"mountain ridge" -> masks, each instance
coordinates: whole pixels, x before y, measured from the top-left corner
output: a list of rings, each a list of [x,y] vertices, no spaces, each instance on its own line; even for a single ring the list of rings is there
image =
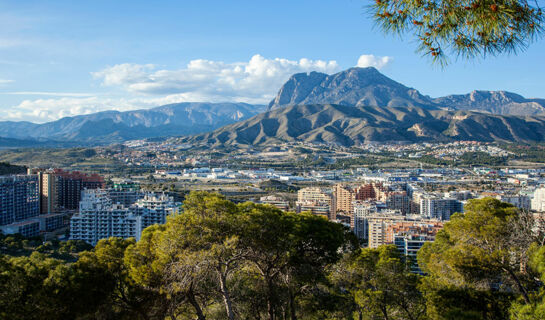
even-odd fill
[[[350,106],[405,107],[415,106],[430,109],[442,109],[469,110],[499,114],[530,115],[545,114],[545,99],[535,98],[526,98],[518,94],[502,90],[496,91],[475,90],[467,94],[455,94],[436,98],[432,98],[387,77],[373,67],[363,68],[354,67],[331,75],[317,72],[294,74],[279,90],[276,97],[269,103],[268,110],[299,104],[336,104]]]
[[[86,115],[81,115],[62,118],[58,120],[41,124],[32,123],[27,121],[18,122],[10,121],[0,122],[0,137],[12,139],[43,141],[73,141],[99,143],[119,142],[132,139],[159,137],[170,135],[195,134],[215,129],[237,121],[246,119],[257,114],[264,109],[264,106],[241,103],[199,103],[188,102],[160,106],[149,109],[143,109],[128,111],[119,111],[109,110]]]
[[[419,107],[354,107],[328,104],[330,105],[297,105],[274,109],[240,122],[226,126],[209,133],[205,133],[182,139],[186,143],[216,145],[263,145],[287,142],[302,142],[336,144],[346,146],[374,142],[410,142],[466,140],[508,142],[533,142],[545,140],[545,116],[529,116],[495,115],[466,111],[431,110]]]

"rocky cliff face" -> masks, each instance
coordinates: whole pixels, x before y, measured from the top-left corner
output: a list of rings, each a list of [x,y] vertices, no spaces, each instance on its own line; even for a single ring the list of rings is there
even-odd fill
[[[422,95],[416,90],[405,86],[385,76],[373,67],[367,68],[353,68],[331,75],[316,72],[295,74],[285,84],[279,91],[277,96],[269,105],[269,110],[299,104],[335,104],[349,106],[409,107],[414,106],[432,109],[438,108],[430,98]]]

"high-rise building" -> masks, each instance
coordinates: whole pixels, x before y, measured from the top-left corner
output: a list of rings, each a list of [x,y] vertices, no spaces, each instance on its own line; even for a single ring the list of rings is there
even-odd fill
[[[29,169],[29,174],[37,174],[39,178],[40,194],[40,212],[43,214],[50,213],[54,213],[66,210],[77,210],[81,199],[81,192],[86,189],[92,189],[103,188],[105,183],[103,178],[96,174],[88,175],[77,171],[71,172],[65,171],[61,169]]]
[[[367,201],[354,201],[354,211],[353,222],[350,224],[353,225],[353,231],[357,238],[361,240],[365,239],[369,239],[368,217],[374,215],[378,212],[377,207],[375,203]]]
[[[26,219],[38,216],[39,214],[39,196],[38,177],[35,175],[13,175],[9,176],[0,176],[0,226],[8,225],[13,223],[20,222]]]
[[[518,208],[525,210],[529,210],[531,206],[531,201],[529,196],[524,195],[520,195],[514,194],[516,195],[500,195],[496,197],[500,201],[509,203],[513,205]]]
[[[543,188],[537,188],[534,193],[531,202],[531,209],[540,212],[545,212],[545,188],[541,187]]]
[[[422,273],[417,264],[417,252],[424,244],[426,242],[434,241],[437,233],[443,226],[442,222],[434,220],[416,220],[412,221],[408,221],[394,222],[387,227],[386,234],[386,243],[391,243],[395,244],[401,254],[409,258],[412,263],[411,267],[411,271],[418,273]]]
[[[404,221],[405,217],[399,213],[401,212],[394,213],[390,212],[388,213],[381,213],[371,216],[367,218],[368,224],[368,246],[371,248],[377,248],[382,245],[387,243],[386,240],[386,232],[389,225],[396,222]]]
[[[92,190],[85,190],[82,194],[79,213],[71,217],[70,224],[70,239],[77,240],[81,240],[94,245],[101,239],[112,237],[118,237],[127,238],[132,237],[139,241],[142,230],[153,224],[161,224],[166,222],[166,217],[178,210],[180,203],[174,202],[173,198],[164,194],[146,194],[143,198],[138,200],[132,205],[128,207],[118,203],[113,203],[109,197],[107,191],[98,189]]]
[[[421,200],[420,207],[420,214],[424,217],[442,220],[450,220],[451,215],[457,212],[463,212],[463,206],[462,202],[456,199],[442,198],[425,198]]]
[[[303,188],[298,191],[298,199],[296,203],[297,212],[306,211],[310,211],[315,214],[325,215],[331,220],[335,220],[335,213],[332,207],[333,201],[331,193],[321,188],[315,187],[306,187],[308,188]]]
[[[355,193],[353,189],[348,186],[340,184],[334,185],[333,199],[334,197],[334,209],[335,213],[339,212],[351,216],[354,210],[353,206],[353,202],[355,199]]]
[[[388,209],[396,210],[400,210],[403,215],[410,213],[410,200],[406,192],[404,191],[395,191],[393,192],[389,192],[387,196],[386,197],[386,201],[385,201]]]

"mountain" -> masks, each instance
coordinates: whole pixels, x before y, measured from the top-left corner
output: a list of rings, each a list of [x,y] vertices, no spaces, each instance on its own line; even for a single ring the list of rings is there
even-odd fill
[[[331,75],[315,72],[294,74],[281,88],[275,99],[270,102],[268,110],[299,104],[335,104],[349,106],[405,107],[421,107],[435,110],[438,106],[428,97],[421,94],[416,90],[405,86],[385,76],[373,67],[363,68],[356,67]]]
[[[225,145],[241,144],[246,145],[260,145],[285,142],[301,142],[334,144],[346,146],[372,142],[398,142],[447,141],[461,140],[527,142],[545,141],[545,116],[526,116],[496,115],[465,111],[431,110],[419,107],[408,107],[404,108],[368,106],[364,107],[354,107],[328,104],[330,105],[298,105],[274,109],[246,120],[226,126],[212,132],[185,138],[185,142],[196,144]]]
[[[133,139],[193,134],[210,131],[225,125],[250,118],[264,110],[264,106],[241,103],[177,103],[149,109],[122,112],[116,111],[107,111],[86,115],[67,117],[51,122],[40,124],[28,122],[14,122],[10,121],[0,122],[0,137],[10,139],[18,139],[28,141],[51,141],[97,143],[107,143],[118,142]]]
[[[545,99],[527,99],[518,94],[504,91],[474,91],[468,94],[446,96],[433,99],[420,93],[416,90],[405,86],[387,77],[374,68],[353,68],[331,75],[316,72],[295,74],[282,86],[277,95],[269,104],[269,110],[299,104],[335,104],[348,106],[407,107],[415,106],[430,109],[445,109],[478,111],[496,114],[530,115],[545,114]]]
[[[469,110],[482,111],[497,114],[533,115],[540,114],[545,114],[545,99],[527,99],[517,94],[504,91],[472,91],[471,93],[463,95],[450,95],[432,100],[437,104],[446,107],[458,110]]]

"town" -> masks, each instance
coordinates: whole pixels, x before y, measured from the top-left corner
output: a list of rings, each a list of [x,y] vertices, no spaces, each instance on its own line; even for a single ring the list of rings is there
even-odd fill
[[[306,145],[280,145],[252,151],[244,150],[246,157],[237,157],[237,151],[212,157],[211,152],[198,150],[169,141],[163,142],[133,141],[124,144],[124,151],[112,154],[112,148],[97,147],[96,158],[113,157],[122,163],[122,167],[134,170],[124,174],[70,171],[65,168],[28,168],[26,174],[0,176],[0,200],[2,204],[1,230],[6,235],[18,233],[26,237],[39,237],[43,239],[78,240],[94,245],[101,239],[115,237],[140,239],[143,230],[150,225],[165,223],[168,216],[183,213],[182,200],[191,191],[216,192],[235,202],[248,201],[270,205],[285,211],[306,212],[343,225],[354,233],[363,247],[377,248],[385,244],[395,244],[403,255],[413,258],[425,242],[433,241],[437,233],[455,212],[463,213],[466,202],[471,199],[492,197],[534,214],[539,220],[545,209],[545,166],[521,165],[521,160],[514,166],[454,166],[418,162],[418,158],[425,156],[453,161],[469,153],[478,152],[492,158],[505,158],[515,154],[496,145],[471,141],[445,144],[367,145],[354,149]],[[365,165],[352,160],[387,154],[388,160]],[[397,167],[400,160],[412,164]],[[283,161],[300,164],[291,166],[283,165]],[[353,161],[334,166],[348,159]],[[313,159],[306,161],[310,151]]]

